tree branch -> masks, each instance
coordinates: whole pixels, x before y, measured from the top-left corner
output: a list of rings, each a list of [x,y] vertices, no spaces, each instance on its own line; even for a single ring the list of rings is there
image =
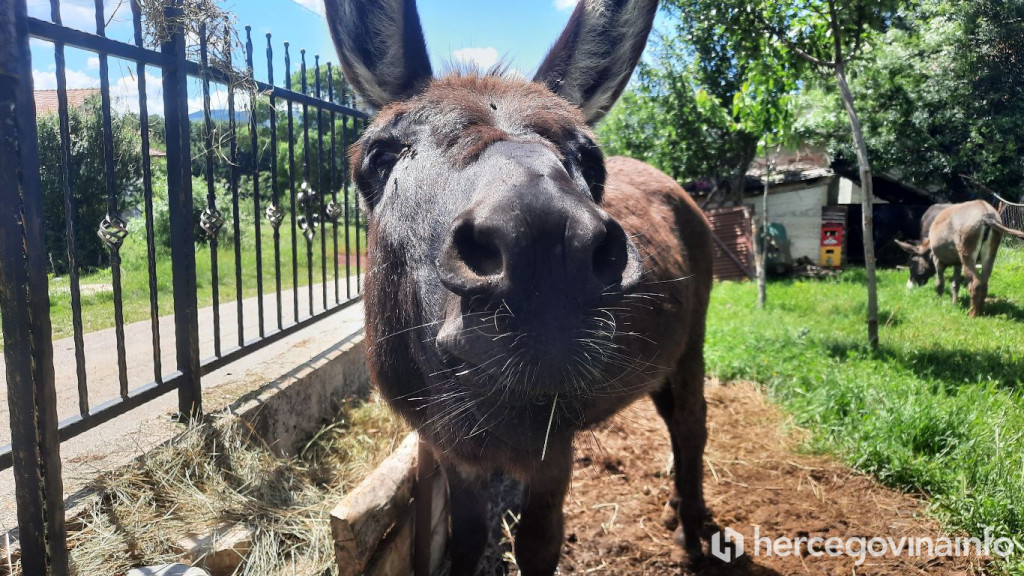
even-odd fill
[[[864,35],[864,21],[859,21],[857,27],[854,45],[849,53],[849,55],[843,62],[844,65],[852,61],[858,57]]]
[[[833,41],[835,54],[835,62],[840,69],[844,63],[838,13],[837,12],[835,0],[828,0],[829,8],[830,20],[829,24],[832,30]]]
[[[811,64],[823,68],[836,68],[834,61],[827,61],[820,58],[803,49],[795,42],[789,38],[778,28],[769,22],[767,18],[759,12],[754,15],[769,34],[775,37],[802,58],[806,60]]]
[[[823,60],[812,55],[799,47],[796,43],[791,40],[778,28],[769,22],[760,14],[754,15],[766,29],[772,35],[785,44],[795,53],[803,59],[814,65],[825,68],[835,68],[837,62],[831,62]]]

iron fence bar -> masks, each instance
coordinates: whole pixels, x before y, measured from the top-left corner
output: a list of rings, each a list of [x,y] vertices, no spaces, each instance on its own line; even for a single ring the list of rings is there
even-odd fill
[[[344,214],[344,234],[345,256],[345,272],[346,298],[352,298],[351,281],[350,283],[351,270],[350,255],[351,251],[350,238],[350,204],[349,199],[350,177],[348,164],[347,161],[343,167],[343,192]],[[348,149],[348,132],[349,118],[343,118],[342,129],[342,137],[343,149]]]
[[[253,205],[254,210],[255,256],[255,267],[257,294],[258,334],[262,337],[265,333],[265,326],[263,296],[264,292],[263,279],[262,252],[260,186],[259,181],[260,172],[259,168],[258,125],[256,114],[257,108],[258,93],[253,85],[250,89],[251,100],[249,114],[249,124],[251,157]],[[248,78],[255,85],[255,79],[253,61],[253,46],[251,36],[251,26],[246,26],[246,62]]]
[[[278,179],[277,156],[277,103],[275,94],[271,91],[269,98],[270,114],[269,118],[272,160],[271,166],[272,207],[268,208],[267,217],[273,229],[275,278],[276,318],[278,331],[283,328],[283,317],[282,286],[280,252],[280,225],[282,221],[283,213],[280,207],[280,193]],[[268,72],[268,84],[274,86],[272,35],[267,33],[267,47],[266,51]]]
[[[58,41],[54,43],[58,105],[58,113],[61,161],[60,171],[65,217],[65,228],[72,315],[74,350],[80,414],[88,414],[89,408],[86,367],[85,362],[81,296],[76,245],[76,221],[77,205],[73,195],[74,183],[71,171],[72,161],[69,112],[67,92],[65,52],[64,44]],[[61,25],[59,0],[51,0],[51,16],[56,24]]]
[[[332,197],[332,213],[333,259],[334,293],[335,304],[340,304],[338,254],[338,227],[339,207],[337,199],[336,131],[336,113],[332,110],[329,117],[330,125],[330,168],[329,172],[330,178],[329,184]],[[328,101],[333,103],[334,99],[333,78],[332,64],[327,62]]]
[[[294,150],[294,112],[292,99],[288,99],[288,142],[289,176],[290,210],[292,265],[292,289],[294,322],[299,320],[298,281],[297,217],[296,187],[295,174],[296,168]],[[289,93],[292,87],[291,66],[289,48],[289,43],[285,41],[285,71],[286,87]]]
[[[227,87],[228,120],[229,126],[229,156],[230,170],[229,185],[232,204],[234,257],[236,298],[237,340],[239,345],[244,344],[244,305],[241,250],[241,222],[239,188],[239,169],[234,94],[235,82],[230,78]],[[230,69],[232,65],[232,56],[230,48],[225,53],[226,66]],[[226,31],[226,46],[231,46],[230,32]]]
[[[27,19],[26,0],[0,2],[0,37],[10,40],[0,43],[0,205],[5,207],[0,216],[0,313],[5,345],[4,357],[7,377],[15,487],[23,573],[62,576],[68,573],[68,563],[57,421],[52,336],[50,320],[46,254],[42,226],[42,196],[39,172],[39,155]]]
[[[28,31],[31,36],[55,42],[59,41],[67,45],[99,53],[105,53],[118,58],[139,62],[147,65],[164,67],[168,65],[168,60],[163,54],[147,49],[75,29],[64,27],[57,23],[53,23],[29,17],[28,22]]]
[[[161,382],[151,382],[129,391],[128,395],[124,397],[113,398],[97,406],[91,414],[83,416],[74,416],[60,422],[59,434],[61,442],[77,436],[147,403],[175,389],[187,380],[187,376],[176,370]]]
[[[163,380],[162,367],[158,290],[156,264],[156,245],[155,238],[153,196],[148,109],[146,67],[144,63],[138,62],[136,68],[139,99],[139,110],[144,198],[145,228],[147,251],[147,268],[150,302],[150,313],[154,370],[154,381],[159,383]],[[138,0],[132,0],[131,5],[134,39],[137,46],[143,47],[143,38],[141,20],[141,6]]]
[[[323,120],[323,110],[319,105],[316,109],[317,135],[317,194],[315,198],[317,202],[317,214],[322,224],[320,237],[321,257],[321,283],[323,308],[328,309],[327,294],[328,296],[327,278],[326,227],[328,222],[324,201],[325,192],[323,175],[324,155],[323,135],[324,131]],[[315,69],[315,95],[318,100],[322,100],[319,55],[314,55]]]
[[[311,209],[311,205],[315,200],[313,195],[320,192],[311,189],[310,160],[309,118],[308,105],[304,102],[301,106],[302,114],[303,142],[303,177],[305,188],[304,201],[300,202],[303,206],[306,225],[303,234],[306,240],[308,307],[309,316],[314,315],[313,276],[313,240],[315,232],[315,223]],[[300,52],[300,73],[302,94],[307,94],[308,86],[305,52],[303,48]]]
[[[193,202],[191,186],[190,146],[188,110],[188,93],[184,29],[180,21],[182,14],[182,0],[172,0],[163,12],[168,21],[177,23],[172,28],[169,38],[160,49],[169,62],[163,76],[164,103],[166,127],[168,175],[168,197],[170,224],[176,352],[176,367],[183,375],[177,387],[180,418],[191,419],[202,413],[196,282],[195,243],[193,223]]]
[[[122,397],[128,395],[127,361],[125,343],[120,250],[123,240],[127,234],[127,226],[120,216],[117,195],[116,171],[115,167],[109,75],[109,65],[107,53],[98,53],[99,67],[104,167],[107,196],[107,212],[98,232],[110,252],[111,276],[113,291],[115,338],[120,393]],[[94,0],[97,36],[105,37],[105,23],[103,5],[103,0]]]
[[[151,382],[130,391],[126,398],[115,398],[94,407],[89,414],[70,417],[60,422],[57,431],[60,443],[77,436],[145,404],[189,382],[187,376],[179,371],[175,371],[164,378],[162,382]],[[360,302],[361,298],[357,297],[346,301],[316,315],[287,326],[283,329],[270,332],[263,337],[253,338],[245,342],[243,346],[231,348],[221,355],[209,357],[201,362],[200,375],[206,375],[266,346],[267,346],[348,308]],[[0,471],[12,466],[12,444],[0,446]]]
[[[214,139],[214,127],[211,111],[211,106],[207,28],[206,23],[202,21],[199,28],[199,47],[202,70],[201,79],[203,97],[205,178],[207,190],[206,202],[207,206],[201,216],[200,224],[209,239],[209,246],[211,273],[212,316],[213,326],[214,350],[215,355],[221,355],[221,328],[219,272],[219,234],[224,222],[223,216],[216,204],[216,191],[214,179],[215,164]]]

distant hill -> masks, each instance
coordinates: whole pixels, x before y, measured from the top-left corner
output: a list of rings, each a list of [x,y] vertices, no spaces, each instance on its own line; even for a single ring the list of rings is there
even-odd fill
[[[228,121],[230,117],[228,110],[224,109],[210,110],[211,117],[214,122]],[[247,123],[249,120],[249,113],[246,111],[235,111],[235,117],[236,123]],[[205,121],[205,113],[201,110],[188,115],[191,122],[201,122]]]

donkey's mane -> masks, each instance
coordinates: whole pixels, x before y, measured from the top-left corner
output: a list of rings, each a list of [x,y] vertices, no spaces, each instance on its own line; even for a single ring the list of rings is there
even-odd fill
[[[457,59],[447,60],[440,64],[440,77],[455,76],[461,77],[465,76],[478,77],[494,77],[512,80],[521,80],[525,79],[519,71],[513,68],[511,60],[503,56],[494,64],[485,68],[475,62]]]

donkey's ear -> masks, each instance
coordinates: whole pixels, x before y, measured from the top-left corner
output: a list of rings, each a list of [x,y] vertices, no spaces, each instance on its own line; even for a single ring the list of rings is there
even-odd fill
[[[896,239],[895,242],[899,248],[912,255],[917,254],[921,251],[920,247],[915,244],[906,242]]]
[[[339,54],[345,77],[352,87],[369,105],[379,109],[391,102],[410,98],[422,90],[433,76],[419,17],[414,0],[324,0],[330,30]]]
[[[581,108],[586,121],[592,125],[605,115],[621,94],[641,57],[657,11],[657,0],[580,0],[565,29],[539,68],[534,81],[545,84],[553,91]]]

